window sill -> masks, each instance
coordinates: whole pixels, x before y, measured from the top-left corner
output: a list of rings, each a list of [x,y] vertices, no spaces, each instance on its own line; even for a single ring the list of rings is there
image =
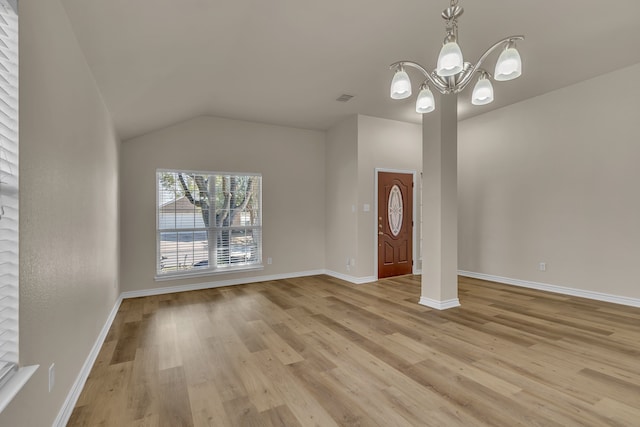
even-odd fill
[[[163,275],[159,276],[157,274],[154,278],[155,281],[166,281],[198,277],[210,276],[227,274],[234,273],[241,273],[246,272],[259,271],[264,269],[264,265],[260,264],[256,264],[248,267],[244,266],[242,267],[230,268],[214,270],[207,270],[195,272],[187,272]]]
[[[0,413],[6,408],[11,401],[18,393],[36,371],[39,365],[33,365],[31,366],[21,367],[8,381],[0,390]]]

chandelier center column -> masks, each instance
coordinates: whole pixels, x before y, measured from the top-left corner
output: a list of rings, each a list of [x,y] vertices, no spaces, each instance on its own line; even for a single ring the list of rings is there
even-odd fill
[[[441,310],[459,306],[458,294],[457,207],[457,95],[449,94],[440,97],[440,106],[433,115],[423,115],[423,167],[422,190],[422,274],[420,304]]]

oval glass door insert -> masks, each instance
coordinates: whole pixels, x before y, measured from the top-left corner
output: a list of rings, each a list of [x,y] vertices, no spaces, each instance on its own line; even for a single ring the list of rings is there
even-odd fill
[[[398,185],[394,185],[391,189],[389,194],[388,209],[388,220],[391,232],[394,237],[400,233],[402,227],[403,215],[403,207],[402,194],[400,189]]]

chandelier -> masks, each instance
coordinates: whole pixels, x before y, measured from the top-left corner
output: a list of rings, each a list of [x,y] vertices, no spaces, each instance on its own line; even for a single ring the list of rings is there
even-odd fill
[[[515,40],[523,40],[525,36],[519,35],[506,37],[492,45],[480,58],[475,65],[464,61],[462,52],[457,42],[458,36],[458,19],[463,13],[463,8],[458,5],[458,0],[451,0],[450,6],[441,13],[446,22],[446,35],[437,62],[437,68],[430,73],[420,64],[410,61],[399,61],[389,65],[395,72],[391,85],[390,95],[392,99],[406,99],[412,95],[411,83],[404,67],[411,67],[420,71],[425,77],[419,92],[416,103],[416,113],[427,113],[435,110],[435,100],[430,89],[430,85],[443,94],[456,94],[462,91],[472,80],[475,74],[479,75],[478,79],[472,93],[472,105],[486,105],[493,101],[493,88],[490,77],[497,81],[505,81],[514,79],[520,76],[522,71],[521,59],[515,45]],[[504,47],[497,61],[493,75],[481,67],[488,56],[499,47]]]

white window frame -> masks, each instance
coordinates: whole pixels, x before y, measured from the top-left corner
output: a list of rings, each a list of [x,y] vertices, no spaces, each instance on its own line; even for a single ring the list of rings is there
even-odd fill
[[[18,158],[19,154],[18,121],[19,117],[18,98],[18,17],[17,0],[0,0],[0,249],[1,253],[0,260],[0,412],[2,412],[37,369],[37,365],[24,367],[19,365],[19,256],[18,252],[19,226],[19,207]]]
[[[262,175],[258,173],[201,171],[170,169],[156,169],[156,263],[155,280],[159,281],[237,272],[243,272],[263,269],[262,258]],[[256,225],[225,226],[221,227],[211,224],[209,226],[165,228],[161,228],[161,208],[162,204],[161,195],[162,190],[159,176],[163,173],[179,173],[210,176],[209,178],[234,176],[259,178],[259,188],[256,195],[258,202],[258,220]],[[208,252],[208,268],[182,269],[166,272],[162,271],[161,258],[161,233],[178,233],[181,232],[207,232]],[[249,230],[257,233],[258,239],[255,260],[242,263],[235,263],[231,265],[219,266],[216,260],[218,250],[216,237],[219,231],[244,231]],[[209,200],[215,200],[215,186],[209,186]],[[215,205],[213,202],[210,206],[210,216],[215,218]],[[240,222],[244,221],[240,216]]]

